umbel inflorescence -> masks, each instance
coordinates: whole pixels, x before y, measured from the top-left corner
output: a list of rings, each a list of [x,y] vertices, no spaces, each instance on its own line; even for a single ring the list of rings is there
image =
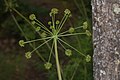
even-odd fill
[[[88,37],[92,35],[91,34],[87,29],[88,25],[86,21],[85,23],[84,21],[83,26],[77,27],[73,28],[75,27],[71,27],[67,30],[63,32],[62,33],[62,29],[64,25],[68,18],[69,18],[73,15],[71,15],[71,11],[69,9],[65,9],[63,18],[60,20],[56,20],[56,14],[58,14],[58,10],[57,8],[53,8],[49,14],[51,18],[51,22],[50,20],[48,23],[49,26],[47,27],[41,22],[36,18],[35,14],[31,14],[29,17],[30,20],[32,25],[34,26],[36,32],[41,32],[41,34],[39,35],[41,35],[39,39],[37,39],[29,41],[20,40],[19,43],[20,46],[23,47],[28,43],[31,43],[43,40],[45,41],[34,49],[34,50],[26,52],[25,55],[26,58],[29,59],[31,58],[34,52],[44,45],[50,42],[51,40],[52,42],[52,44],[50,52],[50,56],[47,62],[46,61],[44,65],[46,69],[50,69],[52,67],[52,63],[50,63],[51,55],[52,53],[56,53],[55,54],[57,69],[59,80],[62,80],[60,76],[61,76],[61,73],[59,68],[60,68],[59,62],[58,55],[59,54],[57,50],[58,49],[58,45],[57,45],[58,43],[62,46],[65,51],[65,55],[69,57],[70,56],[75,55],[73,54],[73,50],[75,51],[79,54],[85,57],[86,62],[89,62],[91,60],[91,56],[87,55],[86,55],[82,53],[74,47],[66,42],[67,41],[62,40],[62,37],[66,37],[70,36],[68,37],[79,35],[87,35]],[[75,29],[79,29],[82,28],[86,31],[81,33],[75,31],[77,30]],[[64,46],[65,45],[69,47],[69,49]]]

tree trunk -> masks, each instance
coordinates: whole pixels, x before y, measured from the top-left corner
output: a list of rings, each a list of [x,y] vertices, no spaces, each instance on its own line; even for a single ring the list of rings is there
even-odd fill
[[[92,0],[92,8],[93,18],[92,16],[93,22],[93,43],[94,49],[93,62],[94,80],[120,80],[120,0]]]

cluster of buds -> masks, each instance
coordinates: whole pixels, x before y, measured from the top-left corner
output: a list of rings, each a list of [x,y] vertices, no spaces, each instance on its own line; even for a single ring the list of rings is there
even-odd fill
[[[33,51],[29,51],[25,53],[25,57],[28,59],[30,59],[32,55],[32,53],[42,46],[47,43],[53,39],[53,41],[56,39],[59,41],[57,42],[61,41],[62,42],[71,48],[84,56],[85,56],[86,63],[87,61],[88,63],[91,59],[91,56],[87,55],[87,56],[79,52],[80,51],[76,49],[62,40],[63,39],[60,39],[60,37],[65,36],[71,36],[81,34],[86,34],[87,36],[91,36],[91,33],[87,30],[88,24],[87,22],[84,22],[82,27],[86,30],[84,33],[78,33],[74,30],[79,29],[77,28],[71,27],[66,31],[62,33],[60,33],[61,30],[66,21],[70,16],[71,18],[71,11],[69,9],[65,9],[64,14],[64,15],[61,21],[57,20],[55,20],[55,15],[58,14],[58,10],[57,8],[53,8],[52,10],[51,8],[50,16],[52,19],[52,21],[49,21],[48,24],[50,27],[47,27],[42,24],[38,19],[37,21],[35,14],[31,14],[29,17],[30,21],[31,19],[31,24],[36,27],[34,27],[35,31],[39,33],[39,31],[41,31],[40,35],[41,37],[40,39],[28,41],[24,42],[24,40],[20,40],[19,43],[20,46],[23,47],[25,47],[23,46],[27,43],[36,42],[34,41],[44,40],[45,42],[37,47],[36,48],[35,47]],[[72,50],[70,49],[63,48],[65,49],[65,55],[69,57],[72,56]],[[49,70],[52,66],[52,64],[48,61],[49,62],[45,62],[44,67],[45,65],[45,68]],[[69,34],[64,34],[67,32]]]
[[[66,48],[65,53],[67,56],[71,56],[72,54],[72,50],[68,49],[67,50]]]
[[[45,68],[45,69],[49,70],[52,66],[53,65],[49,62],[47,62],[44,64]]]
[[[85,62],[90,62],[91,60],[91,56],[89,55],[87,55],[85,60],[87,61]]]

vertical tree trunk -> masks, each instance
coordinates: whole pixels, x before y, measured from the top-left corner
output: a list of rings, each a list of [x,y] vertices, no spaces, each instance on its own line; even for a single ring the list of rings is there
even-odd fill
[[[93,21],[93,41],[94,49],[93,62],[94,80],[120,80],[120,0],[92,0],[92,5]]]

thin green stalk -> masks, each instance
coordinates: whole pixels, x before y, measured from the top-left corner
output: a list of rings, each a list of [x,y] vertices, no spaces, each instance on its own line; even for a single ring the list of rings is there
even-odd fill
[[[70,31],[68,30],[66,31],[65,31],[59,34],[60,35],[64,34]],[[75,30],[83,27],[80,27],[82,26],[74,28]]]
[[[84,1],[83,0],[79,0],[81,1],[81,4],[83,8],[83,13],[85,14],[82,14],[86,19],[88,23],[88,27],[89,25],[88,29],[91,30],[90,25],[89,19],[87,14],[87,10],[86,10]],[[82,63],[84,64],[84,72],[85,70],[84,76],[84,80],[88,80],[86,79],[87,77],[87,73],[86,62]],[[80,12],[81,12],[79,5],[79,4],[76,3],[77,6]],[[75,1],[77,0],[73,0]]]
[[[54,37],[47,37],[45,38],[37,39],[24,42],[25,44],[28,43],[34,42],[42,40],[50,39]]]
[[[64,75],[63,68],[61,68],[61,74],[63,78],[63,80],[67,80]]]
[[[82,4],[83,10],[85,15],[84,15],[89,25],[88,24],[89,28],[88,26],[89,30],[91,30],[90,25],[89,27],[90,24],[89,19],[87,13],[87,12],[84,1],[83,0],[79,0],[81,1],[81,6]]]
[[[33,27],[34,30],[35,28],[27,18],[25,17],[18,11],[14,8],[13,7],[13,11],[14,11],[21,17],[28,23]],[[39,32],[37,32],[40,36],[41,36]]]
[[[51,49],[50,45],[48,44],[50,43],[46,43],[47,46],[49,50]],[[45,42],[47,40],[44,39],[43,41]],[[41,34],[39,32],[38,34],[41,36]]]
[[[68,30],[66,31],[65,31],[59,34],[60,35],[64,34],[70,31]]]
[[[8,6],[8,4],[6,0],[4,0],[6,6]]]
[[[27,40],[28,40],[26,36],[25,37],[25,34],[20,26],[17,21],[15,17],[12,13],[10,13],[15,23],[20,31],[21,31],[22,35],[24,35],[24,36],[26,39]]]
[[[65,15],[64,15],[58,26],[56,30],[57,30],[61,27],[61,23],[62,24],[65,17]]]
[[[83,65],[84,63],[84,80],[87,80],[87,73],[86,62],[84,61]]]
[[[77,70],[79,66],[79,63],[76,67],[70,80],[73,80]]]
[[[53,31],[53,35],[55,31],[55,14],[53,14],[52,19],[52,25],[54,28],[52,31]]]
[[[87,13],[84,2],[83,0],[79,0],[81,1],[81,4],[83,8],[84,15],[86,19],[88,18]]]
[[[77,27],[73,28],[75,29],[84,28],[81,26]]]
[[[81,50],[81,46],[80,39],[78,37],[80,36],[75,36],[78,43],[79,50]]]
[[[81,1],[81,4],[83,8],[84,15],[87,21],[89,25],[88,24],[89,28],[88,26],[88,29],[91,30],[90,26],[89,26],[90,25],[89,20],[87,13],[87,11],[85,7],[85,4],[83,0],[79,0]],[[84,73],[85,71],[84,76],[84,80],[88,80],[86,79],[87,77],[87,73],[86,62],[84,62]]]
[[[42,31],[48,34],[50,34],[53,35],[51,33],[46,30],[43,26],[36,22],[35,24],[39,26],[44,30]]]
[[[54,45],[54,40],[52,44],[52,45],[49,56],[48,61],[49,63],[52,55],[52,53]]]
[[[87,13],[87,9],[86,11],[84,0],[80,0],[81,2],[81,3],[83,10],[81,10],[78,2],[76,1],[78,0],[74,0],[75,3],[79,11],[82,15],[87,21],[89,25],[90,25],[89,19]],[[90,26],[88,27],[90,31],[91,30]]]
[[[70,15],[65,15],[65,20],[64,18],[62,24],[58,27],[57,34],[59,33],[63,26],[65,22],[69,16]]]
[[[57,69],[58,76],[58,80],[62,80],[61,72],[59,60],[58,55],[57,43],[57,39],[55,38],[54,37],[54,41],[55,45],[54,43],[55,52],[55,56]]]
[[[55,27],[55,22],[54,24],[55,20],[55,14],[53,14],[52,19],[53,26]]]
[[[78,3],[77,0],[74,0],[74,2],[79,11],[82,15],[83,17],[84,15],[84,13],[82,12]]]
[[[14,8],[12,10],[14,11],[27,22],[35,29],[34,27],[26,17],[25,17],[18,11]],[[50,49],[50,47],[48,43],[46,43],[49,49]],[[39,34],[40,37],[42,35],[38,32],[36,32]],[[44,41],[46,41],[45,39]]]
[[[44,25],[39,20],[35,19],[38,23],[35,23],[40,26],[47,31],[52,35],[52,32]],[[39,23],[39,24],[38,23]]]
[[[59,38],[58,39],[65,44],[70,47],[77,52],[83,56],[86,57],[83,53],[77,50],[77,49],[70,45],[66,42]]]
[[[58,40],[58,42],[63,48],[64,49],[66,50],[65,46]]]
[[[11,15],[15,23],[24,36],[26,40],[30,40],[25,36],[25,34],[20,26],[17,21],[14,15],[11,13]],[[41,59],[41,61],[42,59],[45,63],[46,61],[39,52],[38,50],[35,51],[37,54]],[[29,43],[30,46],[34,49],[35,49],[31,43]]]
[[[60,35],[57,36],[60,37],[71,36],[76,35],[85,34],[87,33],[72,33],[74,34],[70,34]]]
[[[52,39],[50,39],[46,41],[37,47],[32,51],[30,52],[32,53],[45,44],[51,40]]]
[[[25,18],[27,17],[25,17],[19,12],[14,8],[12,10],[14,11],[21,17],[32,26],[33,26],[28,19]]]

